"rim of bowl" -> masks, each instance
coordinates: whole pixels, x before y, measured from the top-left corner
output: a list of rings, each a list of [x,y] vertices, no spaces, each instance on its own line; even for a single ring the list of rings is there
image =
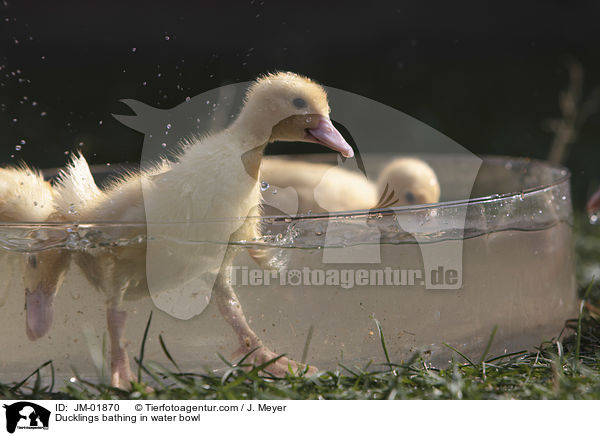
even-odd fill
[[[306,220],[357,217],[376,214],[386,215],[435,209],[441,209],[500,201],[515,197],[524,197],[551,189],[568,181],[572,175],[569,169],[559,164],[539,159],[501,155],[481,155],[482,163],[489,162],[516,162],[521,164],[540,165],[556,171],[561,175],[551,183],[536,185],[523,190],[466,199],[454,200],[420,205],[400,206],[388,208],[365,209],[324,213],[299,214],[294,216],[282,215],[274,215],[239,217],[228,217],[196,222],[197,224],[206,223],[253,220],[267,220],[292,222],[302,220]],[[161,225],[167,225],[190,224],[190,221],[159,223],[144,221],[80,221],[40,222],[0,222],[0,227],[56,227],[75,226],[79,228],[94,227],[144,226],[148,224]],[[429,155],[433,158],[443,155]]]

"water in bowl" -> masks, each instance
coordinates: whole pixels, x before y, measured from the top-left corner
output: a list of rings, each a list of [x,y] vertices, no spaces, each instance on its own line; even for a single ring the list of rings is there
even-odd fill
[[[425,157],[439,175],[445,201],[433,206],[334,214],[330,216],[262,217],[266,235],[258,241],[235,241],[240,249],[234,264],[235,289],[251,327],[273,351],[324,369],[334,369],[338,363],[363,366],[370,362],[385,361],[375,320],[381,322],[391,360],[402,361],[418,351],[435,364],[444,364],[450,353],[444,342],[478,359],[493,330],[497,329],[492,354],[531,348],[559,334],[565,320],[575,314],[577,305],[572,240],[572,212],[567,171],[543,163],[503,158],[486,158],[473,189],[471,202],[452,198],[452,187],[461,177],[451,171],[457,162],[450,157]],[[108,373],[108,339],[106,331],[105,296],[92,287],[73,264],[55,300],[54,323],[48,335],[31,343],[25,333],[24,291],[21,282],[23,257],[33,252],[63,248],[74,252],[86,249],[110,250],[113,246],[145,244],[144,223],[116,224],[131,226],[133,238],[115,239],[110,236],[114,226],[100,223],[74,223],[49,226],[28,224],[0,226],[0,273],[4,283],[0,290],[2,350],[0,361],[2,381],[17,380],[50,359],[60,380],[71,378],[74,368],[87,379],[105,378]],[[193,371],[223,368],[217,353],[229,358],[238,346],[238,340],[212,300],[202,314],[184,322],[156,309],[147,293],[126,296],[125,309],[129,312],[126,334],[130,356],[137,355],[151,310],[153,314],[144,358],[170,366],[159,342],[160,334],[181,369]],[[432,280],[422,253],[434,253],[437,260],[456,254],[456,241],[462,242],[460,263],[462,283],[459,289],[433,289],[424,282]],[[258,246],[268,249],[277,270],[265,270],[255,264],[244,248]],[[375,252],[380,262],[336,262],[336,254]],[[436,279],[453,281],[453,275],[439,270]],[[52,238],[37,240],[31,236],[45,234],[42,230],[54,232]]]

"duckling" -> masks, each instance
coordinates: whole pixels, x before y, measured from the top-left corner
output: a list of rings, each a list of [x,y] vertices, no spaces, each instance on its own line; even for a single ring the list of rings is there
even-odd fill
[[[333,125],[329,117],[330,109],[324,89],[311,80],[293,73],[277,73],[258,78],[249,89],[242,110],[231,126],[224,130],[201,138],[194,138],[183,144],[176,162],[164,162],[152,169],[126,175],[100,191],[93,187],[83,158],[76,158],[57,183],[56,209],[65,216],[69,211],[83,221],[124,221],[147,222],[148,234],[158,232],[158,237],[134,246],[117,247],[79,253],[75,260],[90,282],[107,297],[107,319],[111,350],[111,381],[114,386],[127,388],[134,379],[123,340],[127,313],[121,308],[125,294],[148,289],[155,303],[164,310],[183,319],[199,314],[208,304],[211,293],[222,315],[238,337],[240,354],[251,354],[249,360],[257,364],[265,363],[276,356],[249,326],[231,283],[231,265],[237,250],[235,244],[198,244],[181,248],[170,242],[174,238],[187,241],[253,241],[260,237],[258,222],[247,217],[260,214],[260,165],[265,147],[273,141],[298,141],[319,143],[349,158],[353,156],[353,150]],[[283,375],[291,368],[298,369],[299,365],[291,359],[281,358],[266,369],[274,375]],[[82,173],[90,187],[76,193],[75,181]],[[133,231],[124,226],[112,230],[113,236],[122,237]],[[211,286],[207,289],[198,288],[198,283]],[[237,219],[221,220],[228,217]]]
[[[26,323],[26,333],[29,339],[33,341],[45,335],[52,325],[54,310],[54,299],[61,285],[70,263],[70,256],[66,250],[57,248],[50,248],[14,257],[8,261],[18,260],[24,268],[23,273],[23,286],[25,291]],[[24,165],[0,169],[0,222],[41,223],[54,221],[57,217],[53,202],[53,190],[51,184],[45,181],[41,173]],[[47,243],[54,241],[59,243],[62,237],[62,231],[41,227],[28,235],[33,239],[42,240]]]
[[[420,159],[412,158],[398,158],[386,165],[381,172],[376,183],[369,180],[362,174],[327,164],[302,162],[279,158],[268,158],[263,160],[261,167],[261,177],[271,187],[263,193],[263,201],[266,207],[272,206],[276,208],[282,196],[286,195],[281,187],[294,189],[297,196],[298,214],[321,213],[434,203],[438,202],[440,197],[440,187],[435,173],[429,165]]]
[[[261,165],[261,178],[270,187],[262,193],[264,207],[278,207],[277,203],[285,195],[297,195],[297,214],[314,213],[323,213],[346,210],[369,209],[377,203],[377,187],[362,174],[327,164],[291,160],[279,158],[266,158]],[[321,194],[317,200],[315,196],[317,186]],[[269,209],[268,212],[278,213]],[[281,188],[289,188],[285,190]]]
[[[433,169],[426,163],[420,159],[412,158],[399,158],[394,160],[384,167],[379,176],[377,182],[377,189],[379,197],[376,208],[387,207],[429,204],[438,202],[440,198],[440,186],[436,175]]]

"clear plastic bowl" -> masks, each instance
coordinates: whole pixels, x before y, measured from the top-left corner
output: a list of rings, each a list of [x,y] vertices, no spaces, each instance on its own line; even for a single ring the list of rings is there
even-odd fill
[[[299,361],[305,355],[307,363],[322,369],[333,369],[339,363],[362,366],[385,361],[375,321],[380,321],[391,360],[399,362],[419,351],[436,365],[446,363],[451,352],[444,343],[478,359],[493,331],[497,327],[491,355],[531,348],[558,335],[567,319],[575,315],[577,303],[572,235],[572,211],[568,170],[543,162],[503,157],[485,157],[469,201],[456,197],[465,183],[461,169],[463,156],[421,156],[435,169],[442,188],[442,203],[431,205],[294,217],[272,216],[260,217],[266,235],[259,241],[236,241],[241,246],[267,246],[275,260],[288,270],[350,270],[403,270],[426,271],[428,261],[454,257],[460,244],[459,259],[449,259],[463,272],[460,289],[429,289],[421,282],[392,285],[374,283],[339,286],[288,283],[283,286],[275,279],[269,286],[244,285],[241,275],[234,287],[251,327],[272,350]],[[17,380],[48,360],[52,360],[58,378],[64,380],[73,375],[72,368],[88,379],[106,378],[108,365],[105,296],[90,285],[75,265],[71,267],[55,302],[54,323],[48,335],[31,343],[25,333],[24,295],[18,261],[28,252],[59,247],[74,249],[144,243],[145,229],[143,223],[83,223],[57,224],[13,223],[0,225],[0,266],[4,285],[0,289],[0,327],[3,351],[0,365],[2,381]],[[138,354],[150,311],[154,311],[144,358],[170,366],[157,338],[162,335],[171,354],[183,370],[222,369],[217,353],[229,358],[238,346],[238,340],[221,315],[213,299],[203,313],[187,321],[176,319],[157,309],[148,294],[126,295],[125,309],[130,313],[126,330],[130,358]],[[350,250],[371,251],[380,257],[380,263],[335,262],[337,255],[345,256]],[[244,249],[240,251],[235,260],[238,272],[258,268]],[[115,240],[113,236],[115,228],[127,228],[137,237]],[[383,155],[370,159],[375,172],[391,159]],[[52,242],[32,237],[44,229],[53,231]],[[313,159],[330,159],[324,155]]]

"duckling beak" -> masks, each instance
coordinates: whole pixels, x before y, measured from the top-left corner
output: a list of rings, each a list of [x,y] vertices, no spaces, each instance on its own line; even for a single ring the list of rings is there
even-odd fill
[[[53,318],[53,302],[55,293],[54,291],[43,288],[41,284],[32,292],[26,289],[26,332],[29,339],[33,341],[44,336],[49,330],[52,324]]]
[[[591,197],[587,204],[587,209],[589,214],[592,214],[600,210],[600,190],[599,190]]]
[[[306,129],[306,134],[305,139],[309,142],[313,142],[318,143],[340,153],[347,158],[352,158],[354,155],[353,150],[340,133],[333,125],[330,119],[324,116],[319,116],[319,122],[317,127]]]

